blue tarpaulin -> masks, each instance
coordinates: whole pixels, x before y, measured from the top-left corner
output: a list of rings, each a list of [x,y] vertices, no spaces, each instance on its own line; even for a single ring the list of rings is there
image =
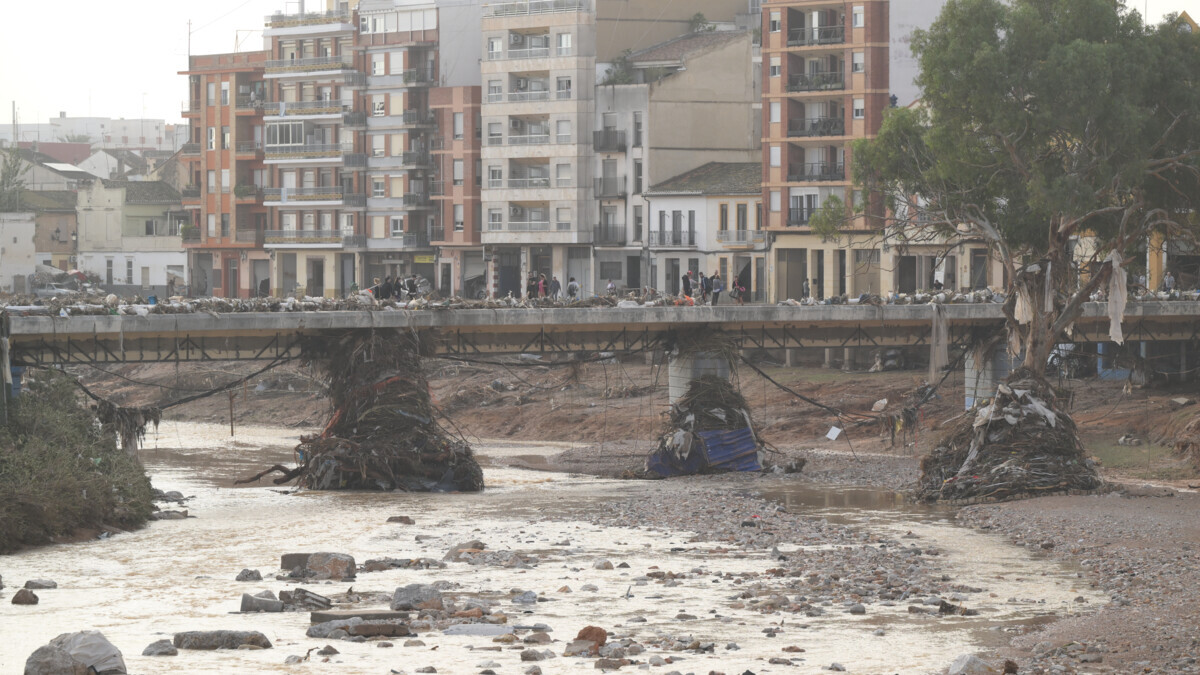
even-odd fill
[[[695,474],[713,471],[761,471],[758,455],[758,444],[751,429],[747,427],[742,429],[695,432],[679,432],[670,446],[662,448],[651,455],[647,460],[647,470],[664,477]]]

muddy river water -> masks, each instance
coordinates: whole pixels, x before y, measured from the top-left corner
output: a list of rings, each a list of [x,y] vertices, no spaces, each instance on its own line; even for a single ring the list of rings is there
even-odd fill
[[[626,499],[662,489],[662,483],[609,480],[505,467],[505,456],[551,455],[562,448],[551,444],[478,444],[489,489],[480,495],[440,494],[289,493],[276,487],[230,488],[232,478],[288,458],[299,433],[288,429],[240,428],[231,440],[227,426],[167,422],[147,440],[142,455],[156,488],[189,494],[190,519],[154,522],[140,531],[87,542],[52,546],[0,558],[0,573],[8,587],[0,607],[0,673],[19,673],[28,654],[59,633],[97,628],[122,650],[130,673],[249,673],[268,672],[409,673],[430,665],[440,673],[524,673],[518,650],[493,651],[492,637],[420,635],[426,646],[381,648],[375,643],[336,642],[337,656],[285,666],[284,659],[330,642],[306,638],[308,613],[237,614],[241,593],[288,589],[291,583],[274,579],[283,552],[345,551],[361,562],[371,558],[441,558],[452,544],[480,538],[491,548],[535,553],[541,562],[530,570],[451,563],[446,569],[400,570],[362,574],[353,583],[303,583],[317,593],[390,592],[399,585],[444,581],[458,584],[453,593],[481,595],[500,604],[513,623],[549,625],[555,654],[585,625],[598,625],[615,635],[650,642],[660,632],[717,644],[714,653],[675,652],[677,663],[649,668],[650,672],[817,673],[835,661],[852,673],[928,673],[943,669],[955,656],[1001,644],[1006,630],[1070,613],[1077,596],[1100,601],[1070,570],[995,537],[955,527],[946,512],[911,509],[889,492],[812,485],[800,479],[764,478],[756,488],[788,509],[898,536],[909,532],[942,549],[941,566],[960,583],[985,587],[992,593],[976,603],[980,616],[935,618],[908,614],[905,601],[858,616],[837,611],[775,638],[762,629],[783,619],[789,627],[804,620],[730,608],[731,600],[740,590],[715,575],[684,579],[676,586],[637,583],[651,566],[683,571],[699,568],[723,573],[760,572],[770,566],[766,551],[734,552],[715,561],[688,531],[592,525],[587,513],[606,500]],[[144,646],[181,630],[252,629],[265,633],[275,648],[261,651],[182,652],[177,657],[142,657]],[[59,589],[38,592],[42,601],[34,608],[10,605],[11,590],[29,578],[53,578]],[[561,656],[538,664],[544,673],[596,672],[593,660]],[[805,649],[795,667],[766,663],[792,643]],[[509,603],[513,590],[534,590],[549,600],[530,606]],[[262,570],[263,582],[234,582],[243,567]],[[629,569],[593,570],[598,560],[628,563]],[[393,515],[411,515],[413,527],[385,523]],[[786,555],[804,555],[796,546],[779,546]],[[675,618],[682,612],[699,618],[684,623]]]

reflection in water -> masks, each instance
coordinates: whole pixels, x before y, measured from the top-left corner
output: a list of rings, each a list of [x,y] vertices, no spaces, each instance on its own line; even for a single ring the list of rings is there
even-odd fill
[[[528,570],[453,563],[445,570],[397,570],[361,575],[354,583],[308,584],[318,593],[387,592],[405,583],[451,582],[459,593],[489,597],[517,623],[543,622],[553,627],[555,653],[586,624],[648,642],[659,632],[718,643],[714,655],[683,653],[682,671],[760,672],[764,661],[792,643],[805,648],[803,663],[788,672],[814,673],[835,660],[852,672],[934,672],[960,654],[995,643],[990,627],[1035,621],[1079,594],[1094,598],[1063,570],[992,537],[952,527],[941,513],[916,511],[894,497],[868,491],[807,488],[809,492],[766,481],[764,493],[796,510],[807,508],[816,516],[851,518],[898,536],[908,531],[945,551],[939,564],[960,583],[986,587],[995,597],[973,599],[983,616],[940,618],[908,615],[905,606],[872,606],[866,617],[837,613],[814,619],[731,609],[731,599],[747,587],[713,575],[683,577],[679,586],[639,585],[639,577],[653,566],[681,573],[697,568],[725,574],[758,573],[770,565],[763,551],[714,553],[715,544],[694,543],[687,532],[601,527],[588,522],[589,509],[606,500],[661,496],[661,483],[605,480],[504,468],[502,457],[552,454],[561,448],[547,445],[479,447],[493,462],[485,470],[490,489],[482,494],[294,493],[268,484],[230,490],[232,480],[289,458],[297,431],[241,428],[232,441],[225,426],[169,423],[148,439],[144,459],[157,487],[195,496],[186,506],[195,518],[154,523],[144,530],[99,541],[47,547],[0,559],[0,572],[11,588],[32,577],[54,578],[61,588],[40,593],[41,605],[24,608],[0,601],[4,646],[0,651],[0,672],[18,672],[28,654],[61,632],[97,628],[122,649],[131,672],[247,673],[319,671],[321,663],[283,666],[284,659],[328,642],[306,638],[307,613],[237,615],[240,593],[288,589],[289,583],[272,579],[282,553],[320,550],[349,552],[358,559],[440,557],[454,544],[477,537],[492,547],[538,554],[542,564]],[[497,672],[520,672],[519,650],[478,651],[495,646],[489,637],[421,635],[428,647],[381,649],[374,643],[337,643],[337,672],[376,673],[432,666],[442,673],[477,672],[486,660],[502,664]],[[140,657],[142,648],[179,630],[260,630],[276,645],[264,651],[184,652],[173,658]],[[542,665],[546,672],[594,672],[593,661],[562,657]],[[526,607],[509,602],[513,589],[535,590],[549,601]],[[232,580],[243,567],[261,569],[267,580],[249,584]],[[768,638],[761,630],[784,619],[786,626],[778,638]],[[591,564],[604,558],[630,569],[594,570]],[[385,523],[391,515],[410,515],[415,527]],[[1007,603],[1009,597],[1041,600],[1041,604]],[[682,611],[700,618],[685,622],[674,619]],[[722,649],[728,641],[741,645],[737,652]],[[885,637],[871,634],[885,626]]]

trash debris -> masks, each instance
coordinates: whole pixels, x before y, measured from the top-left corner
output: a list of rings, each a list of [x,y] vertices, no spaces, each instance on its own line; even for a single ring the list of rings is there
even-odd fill
[[[646,476],[657,477],[730,471],[762,471],[761,453],[763,446],[754,431],[748,405],[744,398],[728,380],[714,375],[706,375],[692,381],[686,393],[672,406],[668,416],[667,427],[660,439],[658,449],[647,458]]]
[[[1048,385],[1019,369],[1008,383],[999,384],[994,398],[958,420],[937,443],[934,450],[921,461],[922,475],[915,495],[920,501],[1003,499],[1024,495],[1073,490],[1093,490],[1102,486],[1094,463],[1087,458],[1070,416],[1055,410],[1054,392]]]
[[[292,469],[278,465],[238,483],[252,482],[276,470],[284,474],[273,482],[280,484],[295,480],[308,489],[354,489],[428,491],[481,491],[484,486],[482,472],[467,441],[444,430],[436,419],[416,337],[406,332],[381,330],[330,339],[315,338],[303,348],[307,359],[322,371],[333,408],[332,418],[320,434],[303,437],[296,449],[299,465]]]

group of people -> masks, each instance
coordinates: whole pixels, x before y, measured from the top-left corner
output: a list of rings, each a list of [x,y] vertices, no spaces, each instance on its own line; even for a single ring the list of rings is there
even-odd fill
[[[682,295],[697,304],[704,305],[710,304],[716,307],[721,293],[726,290],[725,284],[719,272],[715,272],[711,275],[707,276],[701,271],[695,274],[690,270],[682,276]],[[736,276],[731,281],[729,288],[729,295],[740,305],[745,305],[746,288]]]
[[[378,300],[385,300],[394,298],[398,300],[415,299],[419,294],[419,281],[415,273],[406,279],[388,276],[381,282],[379,278],[374,278],[374,285],[370,290]]]
[[[563,290],[561,284],[556,275],[551,275],[549,281],[543,272],[528,278],[526,289],[527,298],[548,298],[556,300],[562,298]],[[571,301],[579,299],[580,286],[574,277],[570,277],[566,289],[566,300]]]

